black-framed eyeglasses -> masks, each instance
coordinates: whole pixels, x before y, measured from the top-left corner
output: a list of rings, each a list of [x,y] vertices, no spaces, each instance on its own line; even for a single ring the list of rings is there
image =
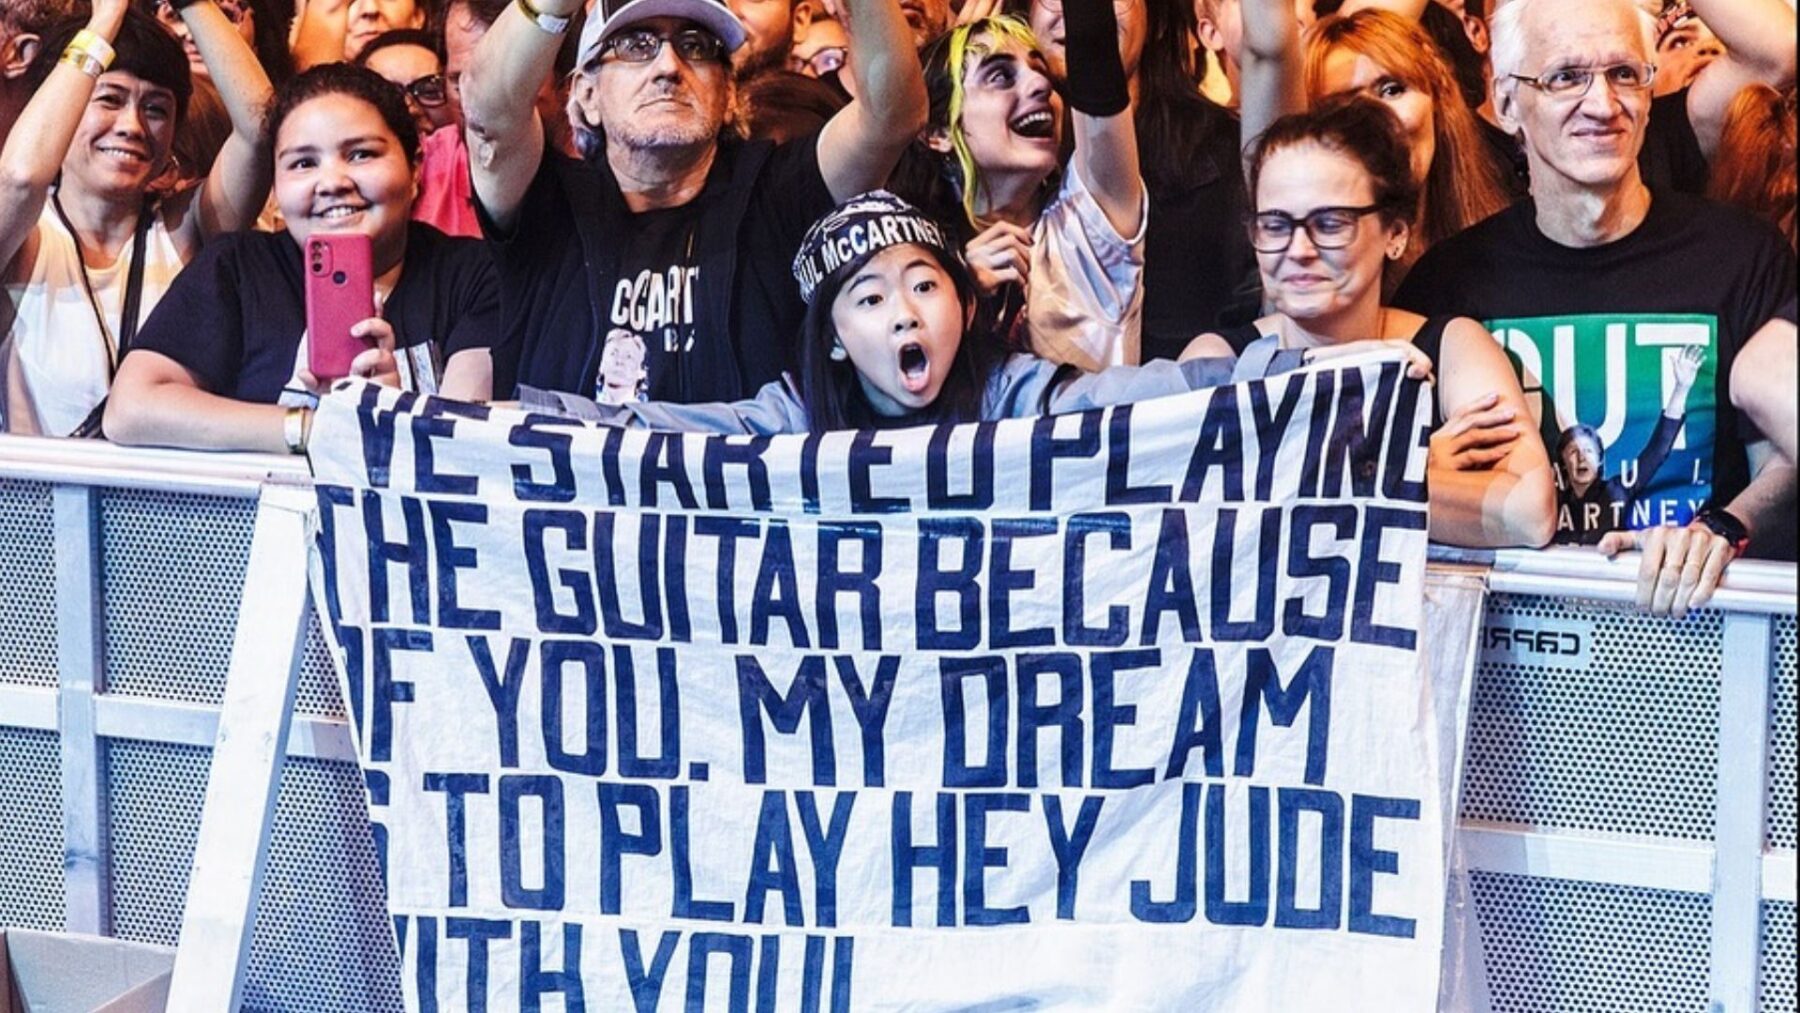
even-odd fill
[[[156,17],[166,27],[172,28],[183,24],[179,13],[168,0],[157,0],[154,6]],[[216,4],[229,21],[235,25],[242,23],[248,13],[247,8],[231,0],[221,0]]]
[[[637,64],[648,63],[656,59],[665,43],[672,46],[677,56],[687,63],[701,63],[724,62],[726,50],[723,41],[711,33],[701,29],[686,29],[668,36],[648,29],[634,29],[620,32],[602,44],[601,53],[611,52],[619,61]]]
[[[441,74],[430,74],[400,86],[404,92],[424,107],[435,107],[443,105],[448,99],[448,88],[445,77]]]
[[[809,57],[790,56],[790,70],[797,73],[809,74],[814,77],[823,77],[841,69],[846,64],[848,49],[839,45],[819,48]]]
[[[1283,211],[1268,211],[1257,213],[1250,219],[1249,230],[1251,245],[1257,252],[1271,254],[1286,252],[1297,231],[1305,230],[1313,246],[1318,249],[1341,249],[1351,244],[1355,239],[1361,217],[1383,210],[1381,205],[1372,204],[1363,206],[1334,206],[1317,208],[1298,218]]]
[[[1531,86],[1548,95],[1563,98],[1577,98],[1587,95],[1596,76],[1603,74],[1613,89],[1624,91],[1638,91],[1648,89],[1653,85],[1656,67],[1652,64],[1639,62],[1623,62],[1602,67],[1564,67],[1550,70],[1535,76],[1508,74],[1512,79]]]

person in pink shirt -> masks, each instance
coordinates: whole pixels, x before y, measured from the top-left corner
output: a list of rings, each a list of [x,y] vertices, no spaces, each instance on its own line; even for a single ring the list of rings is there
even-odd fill
[[[478,238],[482,235],[473,205],[473,193],[467,165],[468,155],[460,124],[460,109],[446,80],[444,55],[434,36],[423,31],[401,29],[373,37],[355,60],[402,89],[422,137],[419,171],[420,192],[413,206],[413,219],[425,222],[452,236]]]

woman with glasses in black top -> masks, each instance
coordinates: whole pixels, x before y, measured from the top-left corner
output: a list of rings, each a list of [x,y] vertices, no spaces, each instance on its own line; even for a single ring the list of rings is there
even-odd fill
[[[1251,164],[1249,179],[1254,210],[1248,227],[1267,301],[1276,310],[1235,333],[1207,333],[1190,344],[1189,355],[1225,355],[1231,346],[1244,348],[1240,371],[1261,374],[1257,364],[1277,351],[1324,347],[1370,338],[1411,343],[1435,364],[1437,380],[1429,464],[1432,540],[1471,547],[1541,546],[1555,531],[1555,489],[1547,454],[1529,414],[1520,385],[1502,349],[1478,322],[1461,317],[1423,317],[1382,303],[1383,276],[1405,256],[1420,193],[1398,119],[1378,102],[1358,95],[1328,100],[1310,112],[1279,119],[1264,136]]]

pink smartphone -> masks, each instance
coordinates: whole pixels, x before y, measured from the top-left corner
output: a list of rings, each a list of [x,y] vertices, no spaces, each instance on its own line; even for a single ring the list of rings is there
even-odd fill
[[[352,326],[376,315],[373,303],[372,255],[369,237],[358,233],[325,233],[308,237],[303,252],[306,274],[305,296],[308,342],[308,368],[320,381],[348,377],[353,359],[372,344],[351,334]]]

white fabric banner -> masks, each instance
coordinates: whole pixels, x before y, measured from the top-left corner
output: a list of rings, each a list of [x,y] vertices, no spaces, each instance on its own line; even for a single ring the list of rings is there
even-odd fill
[[[1436,1002],[1444,927],[1447,723],[1419,653],[1426,546],[1425,469],[1430,392],[1382,359],[1076,415],[902,431],[727,438],[626,431],[352,385],[324,399],[312,435],[322,523],[314,586],[345,682],[412,1010],[835,1010],[906,1009],[1427,1010]]]

